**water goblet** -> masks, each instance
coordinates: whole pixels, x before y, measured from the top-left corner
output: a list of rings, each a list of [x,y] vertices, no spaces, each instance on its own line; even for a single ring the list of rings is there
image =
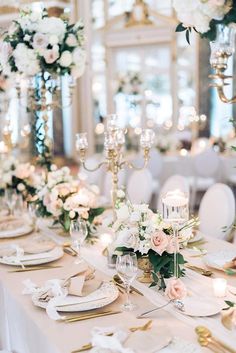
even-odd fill
[[[72,239],[72,245],[75,250],[76,250],[77,254],[77,258],[75,262],[77,264],[78,264],[84,261],[83,260],[81,257],[81,247],[88,234],[88,231],[86,222],[83,220],[80,219],[76,220],[72,220],[70,224],[70,235]]]
[[[137,257],[135,253],[133,252],[127,252],[125,253],[117,256],[116,263],[116,267],[117,273],[123,282],[126,289],[127,298],[126,302],[122,305],[122,309],[125,311],[131,311],[135,309],[136,305],[132,303],[131,303],[129,294],[130,292],[130,286],[134,279],[136,278],[138,270]]]

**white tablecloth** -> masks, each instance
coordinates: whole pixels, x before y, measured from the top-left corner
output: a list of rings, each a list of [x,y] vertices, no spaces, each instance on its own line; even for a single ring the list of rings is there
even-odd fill
[[[21,295],[23,287],[22,281],[28,278],[32,279],[35,283],[43,283],[45,280],[55,278],[62,278],[65,273],[74,266],[74,258],[66,254],[62,259],[56,262],[64,267],[61,268],[39,271],[16,273],[8,273],[10,267],[1,265],[0,292],[0,349],[8,349],[15,353],[69,353],[74,349],[81,347],[85,343],[89,342],[91,329],[95,326],[108,326],[117,323],[124,323],[132,325],[137,325],[136,313],[122,313],[113,317],[111,316],[69,324],[62,322],[55,322],[48,318],[44,310],[33,306],[30,297]],[[151,316],[159,324],[168,326],[170,330],[173,334],[193,342],[197,343],[197,337],[193,329],[198,325],[203,324],[210,328],[217,337],[229,343],[232,347],[236,348],[236,331],[232,332],[225,329],[220,322],[220,316],[205,318],[193,318],[180,314],[170,306],[162,310],[158,311]],[[199,294],[199,296],[205,295],[211,291],[211,279],[202,276],[189,270],[184,280],[188,288]],[[133,297],[137,302],[141,310],[144,311],[154,305],[159,305],[163,303],[163,297],[158,293],[157,289],[151,289],[137,281],[134,285],[143,292],[150,302],[148,302],[140,296]],[[83,256],[94,266],[105,274],[111,276],[114,272],[106,267],[106,258],[101,255],[101,246],[98,245],[93,247],[87,247],[83,249]],[[208,250],[215,250],[223,248],[233,249],[233,245],[217,240],[211,240],[205,245]],[[228,277],[229,283],[236,285],[236,280],[232,277]],[[61,238],[50,232],[54,239],[62,241]],[[218,272],[219,276],[222,277],[222,273]],[[195,258],[198,262],[202,260]]]

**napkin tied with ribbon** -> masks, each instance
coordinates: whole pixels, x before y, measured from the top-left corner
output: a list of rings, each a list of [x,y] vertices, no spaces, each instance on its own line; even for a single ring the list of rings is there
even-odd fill
[[[49,317],[55,320],[57,320],[64,318],[58,314],[56,309],[57,305],[63,305],[63,300],[69,295],[80,297],[85,297],[91,293],[98,289],[101,284],[101,280],[96,279],[94,275],[95,270],[87,265],[85,262],[79,265],[80,268],[75,272],[71,272],[66,279],[53,279],[46,281],[42,287],[39,287],[30,280],[28,279],[23,281],[24,287],[23,294],[34,294],[39,302],[46,302],[47,304],[46,311]]]

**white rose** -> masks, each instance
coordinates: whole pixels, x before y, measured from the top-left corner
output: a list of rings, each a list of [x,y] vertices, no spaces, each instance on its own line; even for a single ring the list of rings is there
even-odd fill
[[[69,217],[72,219],[74,219],[76,215],[76,214],[72,209],[69,213]]]
[[[49,40],[49,44],[53,45],[51,46],[55,45],[59,43],[59,39],[57,35],[56,34],[52,34],[51,36],[50,34]]]
[[[203,33],[207,32],[210,28],[210,24],[211,18],[206,15],[200,11],[195,11],[193,15],[194,21],[194,26],[198,32]]]
[[[33,44],[32,44],[34,49],[37,49],[46,48],[48,44],[48,39],[46,35],[45,34],[37,33],[36,33],[33,38]]]
[[[44,56],[45,61],[47,62],[45,63],[51,64],[55,62],[58,58],[59,56],[59,52],[57,50],[51,49],[49,49],[45,51],[43,56]]]
[[[62,67],[69,67],[72,63],[72,54],[68,51],[64,51],[61,56],[59,62]]]
[[[31,36],[27,34],[26,34],[23,39],[24,41],[29,42],[31,38]]]
[[[36,53],[33,49],[29,49],[25,44],[21,43],[18,43],[13,53],[13,58],[14,56],[16,66],[19,71],[27,75],[33,76],[33,75],[37,74],[40,70],[39,62],[37,58]]]
[[[117,219],[123,221],[121,220],[126,220],[129,216],[129,209],[127,205],[123,205],[122,207],[116,210]]]
[[[71,72],[72,77],[75,79],[76,79],[82,76],[83,74],[85,69],[85,65],[81,65],[83,66],[73,66]]]
[[[71,33],[72,34],[69,34],[66,40],[66,44],[71,47],[76,47],[78,43],[77,39],[75,35]]]
[[[85,63],[86,57],[86,55],[85,50],[79,47],[75,49],[74,50],[72,54],[73,56],[73,61],[75,64],[75,65],[79,66]]]
[[[17,186],[17,189],[21,192],[25,190],[25,185],[23,183],[19,183]]]
[[[119,189],[117,192],[117,197],[120,198],[124,198],[125,196],[125,192],[123,190]]]

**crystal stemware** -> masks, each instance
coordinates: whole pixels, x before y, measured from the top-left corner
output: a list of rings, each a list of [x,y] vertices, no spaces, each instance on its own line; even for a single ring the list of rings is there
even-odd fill
[[[171,224],[173,229],[173,234],[175,242],[174,261],[174,277],[177,278],[179,277],[178,268],[178,257],[179,245],[178,236],[179,228],[188,221],[189,217],[189,204],[188,195],[184,193],[178,189],[171,191],[167,192],[166,194],[162,196],[162,214],[164,222]]]
[[[37,232],[39,231],[38,224],[38,214],[37,216],[38,205],[32,202],[30,203],[28,203],[28,213],[31,220],[34,231]]]
[[[16,203],[17,199],[17,195],[16,190],[9,188],[5,190],[5,202],[9,210],[10,215],[14,215],[14,210]]]
[[[77,264],[81,263],[83,260],[81,257],[81,247],[88,234],[88,231],[86,223],[84,220],[79,219],[77,220],[72,220],[70,226],[70,233],[72,240],[72,245],[75,250],[76,250],[77,254],[77,258],[75,262]]]
[[[129,294],[130,292],[130,285],[137,275],[138,270],[137,257],[135,253],[131,252],[127,252],[122,255],[118,255],[116,261],[116,267],[117,273],[124,284],[126,289],[127,298],[126,303],[122,305],[123,310],[127,311],[131,311],[135,309],[136,305],[132,303],[131,303]]]

